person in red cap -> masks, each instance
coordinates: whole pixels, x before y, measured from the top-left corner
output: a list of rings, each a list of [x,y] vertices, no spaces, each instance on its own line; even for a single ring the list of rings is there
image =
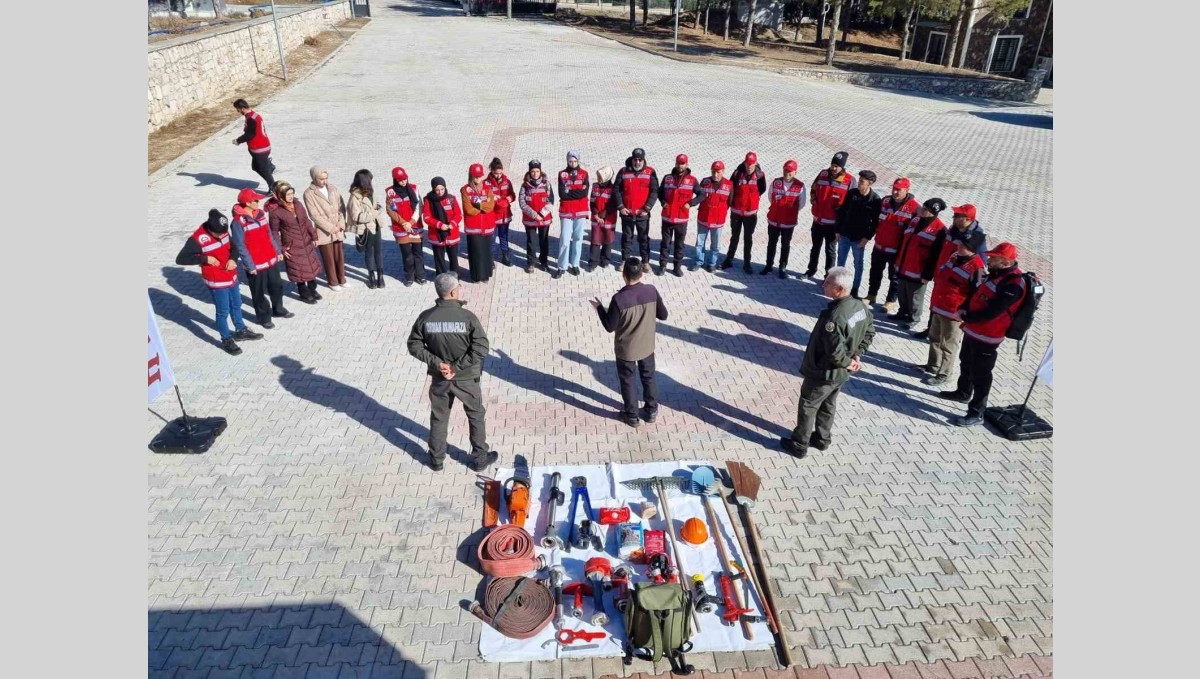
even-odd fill
[[[783,176],[774,180],[771,185],[769,194],[770,202],[768,213],[768,243],[766,265],[759,274],[768,275],[773,271],[776,248],[780,247],[780,267],[778,276],[782,279],[787,278],[786,270],[790,249],[790,242],[799,218],[799,211],[807,204],[807,191],[803,182],[796,178],[798,166],[797,161],[788,159],[783,166]]]
[[[957,241],[956,251],[948,260],[939,266],[934,276],[930,310],[930,322],[927,334],[930,342],[928,359],[924,369],[928,376],[921,381],[928,386],[940,386],[948,381],[957,360],[962,337],[959,309],[966,300],[972,286],[977,285],[985,270],[985,264],[979,253],[984,250],[985,238],[983,232],[974,232],[963,241]]]
[[[249,188],[243,188],[238,195],[238,202],[232,208],[233,218],[230,229],[230,235],[239,260],[246,274],[258,323],[268,329],[275,327],[271,317],[290,318],[295,315],[283,307],[283,283],[277,267],[282,258],[282,249],[270,227],[269,215],[259,207],[264,196]]]
[[[526,273],[532,273],[535,262],[538,268],[545,271],[548,265],[549,227],[553,220],[551,207],[554,203],[554,194],[553,189],[543,171],[539,159],[529,160],[527,172],[524,176],[518,199],[522,214],[522,219],[526,232]]]
[[[697,212],[697,236],[695,261],[689,269],[694,270],[701,265],[705,271],[713,273],[720,250],[721,231],[728,217],[730,200],[733,193],[733,182],[724,177],[725,165],[720,159],[711,164],[711,175],[701,181],[699,189],[701,199]]]
[[[624,167],[617,171],[614,181],[616,202],[622,225],[622,260],[626,260],[633,254],[631,250],[633,240],[636,234],[639,256],[642,263],[643,272],[650,272],[650,256],[649,217],[658,197],[659,180],[653,167],[647,164],[644,149],[639,147],[633,150]]]
[[[501,255],[501,263],[505,266],[511,266],[510,255],[509,232],[513,215],[512,205],[517,199],[512,183],[504,172],[504,164],[498,157],[494,157],[489,165],[489,175],[484,181],[492,190],[495,200],[495,227]]]
[[[909,193],[910,181],[903,176],[894,181],[890,195],[882,199],[868,278],[868,291],[866,301],[868,305],[876,304],[881,286],[883,273],[886,268],[888,285],[884,306],[886,313],[895,313],[898,307],[896,301],[899,288],[895,279],[895,258],[901,242],[904,231],[909,221],[916,216],[921,206],[914,196]]]
[[[986,235],[976,219],[976,209],[974,205],[964,204],[953,209],[953,218],[950,227],[940,233],[932,248],[938,252],[935,272],[958,251],[959,245],[977,234],[985,239],[984,246],[986,245]],[[930,328],[928,324],[924,330],[911,332],[914,337],[920,339],[930,339]],[[982,252],[987,247],[977,247],[974,252]],[[931,314],[929,323],[934,322]]]
[[[435,270],[436,274],[449,273],[457,274],[461,224],[463,217],[457,198],[448,192],[445,180],[438,175],[431,179],[431,189],[422,202],[422,218],[430,233],[430,241],[433,251]]]
[[[751,262],[752,236],[757,223],[760,199],[767,191],[765,175],[758,163],[757,154],[752,151],[747,153],[744,160],[733,172],[730,178],[733,186],[733,193],[730,206],[731,239],[724,260],[719,267],[723,270],[731,268],[734,255],[737,251],[740,237],[744,229],[745,235],[743,254],[743,271],[748,274],[753,272]]]
[[[938,216],[946,207],[945,201],[937,197],[925,200],[917,217],[911,220],[905,230],[896,259],[899,309],[895,314],[890,314],[887,318],[907,330],[918,324],[923,316],[924,298],[927,284],[932,280],[936,270],[941,240],[944,236],[945,226]]]
[[[1018,267],[1018,249],[1010,243],[1004,242],[986,252],[988,271],[986,278],[973,288],[969,297],[960,309],[964,337],[960,353],[960,373],[955,390],[939,392],[939,396],[949,400],[968,404],[966,414],[952,422],[959,426],[974,426],[982,423],[993,379],[993,372],[998,354],[998,348],[1005,338],[1015,314],[1029,292],[1023,272]]]
[[[469,166],[468,181],[460,190],[464,214],[464,228],[467,238],[469,267],[472,283],[481,283],[489,280],[494,268],[491,244],[495,229],[495,196],[491,188],[483,182],[485,172],[482,164],[476,163]]]
[[[829,167],[819,172],[813,184],[812,195],[812,226],[811,230],[812,244],[806,274],[807,278],[815,278],[822,248],[825,253],[825,273],[835,265],[837,238],[836,226],[837,212],[854,185],[854,178],[846,169],[848,153],[840,150],[833,156]]]
[[[655,275],[664,275],[669,250],[672,254],[672,274],[681,278],[684,247],[688,222],[690,218],[690,208],[698,204],[703,196],[696,191],[698,183],[688,167],[688,155],[679,153],[676,158],[675,165],[670,173],[664,177],[659,186],[658,197],[662,207],[662,226],[660,246],[660,262]]]
[[[216,311],[215,323],[220,334],[222,349],[231,355],[237,355],[243,352],[235,340],[256,340],[264,337],[246,327],[243,320],[237,270],[238,253],[232,246],[229,234],[229,221],[218,209],[211,209],[208,215],[208,219],[193,231],[176,257],[176,264],[183,266],[198,265],[203,279],[213,298]],[[235,325],[233,330],[228,326],[230,317]]]
[[[270,157],[271,143],[267,135],[262,117],[252,109],[246,100],[239,98],[233,104],[234,108],[245,118],[243,134],[233,141],[233,145],[247,144],[251,159],[252,170],[260,176],[266,184],[266,191],[272,191],[276,183],[273,177],[275,166]]]
[[[391,221],[393,236],[401,251],[403,268],[405,275],[404,286],[409,287],[415,282],[423,286],[426,282],[423,254],[423,226],[421,202],[416,185],[410,181],[406,170],[400,166],[392,169],[392,183],[385,191],[385,209]]]

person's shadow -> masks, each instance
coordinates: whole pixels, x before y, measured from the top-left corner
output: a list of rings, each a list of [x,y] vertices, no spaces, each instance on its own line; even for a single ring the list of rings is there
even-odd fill
[[[282,370],[279,380],[281,386],[291,394],[320,406],[346,414],[363,426],[375,432],[392,445],[403,450],[415,459],[428,464],[429,458],[425,443],[428,437],[428,428],[386,407],[361,390],[314,372],[313,368],[304,366],[297,360],[282,354],[271,359],[271,363]],[[449,445],[448,456],[465,465],[471,465],[472,459],[467,453]]]
[[[727,284],[719,284],[712,286],[714,290],[737,293],[757,302],[793,313],[817,317],[830,300],[824,295],[820,286],[807,281],[793,278],[783,282],[770,276],[770,280],[758,281],[750,280],[743,289]],[[756,274],[750,278],[762,278]]]
[[[186,305],[180,297],[161,290],[150,288],[148,292],[156,315],[164,319],[169,320],[188,331],[203,342],[215,346],[221,346],[215,328],[215,322],[213,318],[205,315]]]
[[[247,180],[234,178],[212,173],[200,172],[201,173],[178,172],[177,176],[189,177],[196,180],[195,187],[218,186],[236,190],[240,190],[244,188],[256,188],[260,186],[261,182],[256,180]]]
[[[523,387],[600,417],[615,418],[623,406],[620,402],[567,379],[516,363],[508,353],[498,349],[493,349],[494,355],[499,357],[499,362],[493,358],[488,361],[488,374],[503,380],[515,386]],[[608,408],[595,405],[597,403]]]
[[[190,270],[177,266],[164,266],[161,270],[164,279],[170,287],[179,293],[207,305],[214,305],[212,295],[200,276],[198,267]],[[242,303],[243,317],[253,320],[255,313],[252,298],[249,294],[249,286],[244,282],[245,274],[239,270],[238,280]],[[285,292],[290,287],[285,283]]]
[[[914,387],[897,379],[865,370],[860,370],[843,386],[843,394],[849,395],[864,401],[909,417],[939,425],[945,425],[949,416],[959,414],[943,407],[939,407],[941,403],[952,404],[949,400],[935,404],[914,398],[911,394]],[[936,390],[922,394],[936,400]],[[878,357],[868,356],[867,361]]]

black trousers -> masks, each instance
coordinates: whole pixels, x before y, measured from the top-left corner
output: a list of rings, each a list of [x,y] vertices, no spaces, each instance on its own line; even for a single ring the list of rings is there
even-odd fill
[[[459,246],[457,243],[452,245],[440,245],[435,241],[431,241],[434,258],[434,266],[436,274],[447,273],[453,273],[457,274],[458,268],[458,252]]]
[[[402,243],[398,244],[401,251],[403,267],[406,281],[420,281],[425,279],[425,270],[423,260],[423,243],[417,242],[415,243]],[[437,261],[437,249],[435,246],[435,265]],[[439,269],[438,273],[442,273]]]
[[[486,440],[485,408],[481,394],[480,378],[460,380],[447,380],[439,376],[433,376],[429,390],[431,409],[429,444],[429,452],[435,463],[444,460],[446,453],[446,444],[450,412],[456,398],[461,401],[468,420],[470,441],[473,455],[477,460],[482,458],[488,451]]]
[[[815,442],[825,445],[831,443],[832,427],[836,413],[836,402],[844,382],[830,382],[817,380],[805,377],[803,381],[798,406],[797,424],[792,433],[792,439],[797,448],[805,449]]]
[[[266,182],[268,193],[274,189],[275,181],[273,175],[274,170],[276,169],[268,153],[259,154],[255,153],[251,153],[251,168],[256,173]]]
[[[637,386],[635,382],[635,375],[640,377],[643,398],[648,415],[656,413],[658,408],[657,389],[655,375],[655,357],[653,353],[645,358],[637,361],[629,361],[617,359],[617,369],[624,409],[622,414],[627,417],[638,417],[638,409]]]
[[[661,227],[660,256],[660,265],[665,267],[668,257],[668,252],[671,252],[674,267],[681,267],[683,263],[685,241],[687,230],[687,223],[670,223],[663,220]]]
[[[378,229],[373,233],[368,231],[363,233],[364,245],[363,254],[367,271],[382,273],[383,268],[382,263],[382,234]]]
[[[888,284],[888,289],[885,302],[889,303],[897,300],[898,287],[895,280],[896,275],[894,262],[897,252],[887,252],[876,246],[872,250],[870,266],[868,277],[868,297],[876,298],[881,288],[883,274],[886,268]]]
[[[835,232],[836,225],[822,225],[814,222],[811,229],[812,242],[806,274],[810,276],[814,275],[817,269],[822,246],[825,254],[825,266],[824,271],[827,275],[829,270],[836,265],[836,256],[837,240]]]
[[[639,256],[644,264],[648,264],[651,258],[649,228],[649,216],[636,216],[632,215],[621,216],[621,222],[622,234],[621,243],[622,261],[626,260],[632,255],[631,246],[636,235]]]
[[[742,216],[731,214],[731,237],[723,265],[725,267],[730,266],[738,248],[739,239],[744,228],[745,233],[743,253],[743,268],[748,268],[751,264],[752,236],[757,224],[758,215]]]
[[[982,416],[986,408],[993,381],[993,372],[997,359],[999,346],[980,341],[968,336],[964,336],[960,352],[960,372],[955,391],[960,395],[970,397],[967,412],[968,417]]]
[[[526,247],[527,267],[533,266],[535,258],[542,268],[546,268],[548,260],[549,246],[549,226],[544,227],[526,227]]]
[[[773,267],[777,245],[780,250],[780,260],[779,267],[781,270],[786,268],[788,262],[790,250],[790,244],[795,228],[790,228],[776,227],[768,226],[768,241],[766,267]]]
[[[260,324],[271,320],[273,312],[281,315],[287,311],[283,306],[283,283],[277,267],[272,266],[256,273],[248,273],[249,285],[257,320]]]
[[[316,279],[305,282],[297,283],[298,290],[298,294],[301,300],[305,300],[316,299]]]
[[[469,267],[472,282],[478,283],[488,281],[494,272],[494,263],[491,244],[493,235],[467,235]]]

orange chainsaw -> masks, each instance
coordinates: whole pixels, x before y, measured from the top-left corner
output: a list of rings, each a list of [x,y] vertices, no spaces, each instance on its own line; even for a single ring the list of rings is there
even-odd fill
[[[513,476],[506,480],[503,485],[504,496],[511,523],[522,528],[528,515],[531,480],[529,466],[524,456],[518,454],[515,458]]]

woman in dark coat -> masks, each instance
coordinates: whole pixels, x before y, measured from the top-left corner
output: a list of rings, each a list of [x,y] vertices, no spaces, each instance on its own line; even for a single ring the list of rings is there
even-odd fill
[[[288,280],[297,284],[301,300],[314,305],[321,297],[316,288],[316,279],[322,269],[317,253],[317,232],[303,204],[295,199],[295,189],[284,181],[277,181],[272,198],[264,206],[269,215],[270,226],[277,236],[282,246]]]

